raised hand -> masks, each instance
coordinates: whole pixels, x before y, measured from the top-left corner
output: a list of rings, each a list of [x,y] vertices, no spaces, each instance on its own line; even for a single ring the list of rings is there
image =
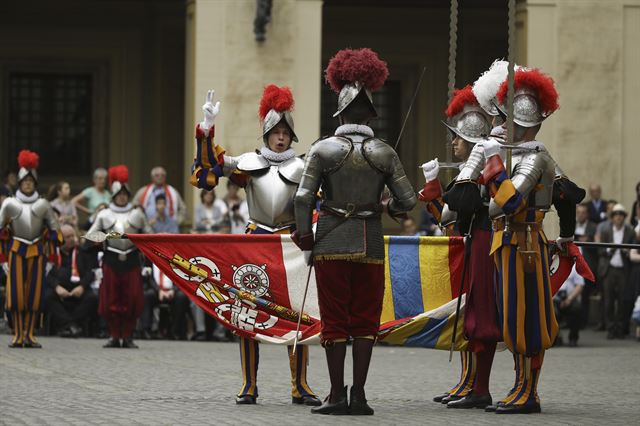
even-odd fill
[[[481,145],[483,147],[485,159],[487,160],[491,157],[500,153],[501,147],[500,142],[495,139],[491,138],[482,142]]]
[[[434,180],[438,177],[439,167],[438,159],[436,158],[432,160],[425,163],[421,166],[426,182],[429,182]]]
[[[206,130],[210,129],[213,125],[214,121],[220,110],[220,103],[219,101],[213,104],[213,100],[215,92],[214,90],[208,90],[205,98],[205,102],[202,108],[204,115],[204,119],[200,127]]]

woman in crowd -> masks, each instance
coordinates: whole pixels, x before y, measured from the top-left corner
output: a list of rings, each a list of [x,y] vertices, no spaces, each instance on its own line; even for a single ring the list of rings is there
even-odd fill
[[[226,203],[222,200],[217,198],[214,189],[210,191],[203,190],[200,194],[201,204],[198,205],[194,213],[194,228],[197,233],[228,233],[228,209]]]
[[[47,198],[51,202],[51,206],[59,212],[59,219],[60,225],[64,224],[68,224],[76,228],[78,220],[76,207],[71,200],[71,192],[69,182],[61,181],[51,187]]]

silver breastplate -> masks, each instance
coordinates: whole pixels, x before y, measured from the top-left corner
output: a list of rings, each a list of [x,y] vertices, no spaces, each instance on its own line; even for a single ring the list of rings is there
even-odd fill
[[[291,158],[278,164],[271,164],[259,155],[251,155],[244,158],[238,165],[239,169],[251,175],[251,179],[245,189],[247,197],[247,203],[250,221],[271,231],[276,231],[290,226],[295,223],[294,208],[294,197],[301,178],[304,165],[304,161],[298,157]],[[258,166],[251,167],[254,163]]]
[[[10,228],[14,239],[27,244],[32,244],[38,241],[42,236],[44,230],[47,225],[47,219],[50,214],[50,205],[45,199],[39,199],[32,203],[24,203],[15,198],[8,198],[5,202],[3,208],[6,218],[11,220]]]
[[[101,212],[97,220],[102,231],[106,233],[110,232],[125,233],[139,233],[144,231],[145,223],[145,218],[143,213],[139,209],[135,208],[127,212],[116,212],[110,209],[106,209]],[[128,254],[136,249],[135,245],[128,239],[114,239],[106,241],[106,249],[119,254]]]

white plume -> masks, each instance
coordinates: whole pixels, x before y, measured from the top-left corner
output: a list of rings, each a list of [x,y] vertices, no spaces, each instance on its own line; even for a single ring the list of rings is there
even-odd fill
[[[482,108],[489,112],[493,110],[492,101],[495,97],[502,83],[506,80],[508,72],[508,61],[502,60],[495,60],[487,71],[486,71],[474,82],[472,90]],[[518,69],[517,64],[515,69]]]

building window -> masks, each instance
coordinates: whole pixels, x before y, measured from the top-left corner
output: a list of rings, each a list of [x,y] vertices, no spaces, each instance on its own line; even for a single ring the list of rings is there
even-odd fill
[[[373,98],[376,110],[378,113],[378,118],[371,120],[370,125],[375,133],[376,137],[386,140],[392,147],[395,144],[401,127],[401,97],[401,85],[400,81],[394,80],[388,80],[382,88],[378,91],[373,93]],[[331,117],[337,109],[337,95],[332,91],[328,85],[323,84],[321,98],[321,135],[333,135],[336,128],[339,124],[338,119]]]
[[[22,73],[16,72],[9,74],[8,153],[10,159],[15,159],[20,150],[29,149],[39,153],[41,160],[39,170],[42,175],[59,176],[81,175],[91,173],[91,156],[92,76],[87,74]]]

